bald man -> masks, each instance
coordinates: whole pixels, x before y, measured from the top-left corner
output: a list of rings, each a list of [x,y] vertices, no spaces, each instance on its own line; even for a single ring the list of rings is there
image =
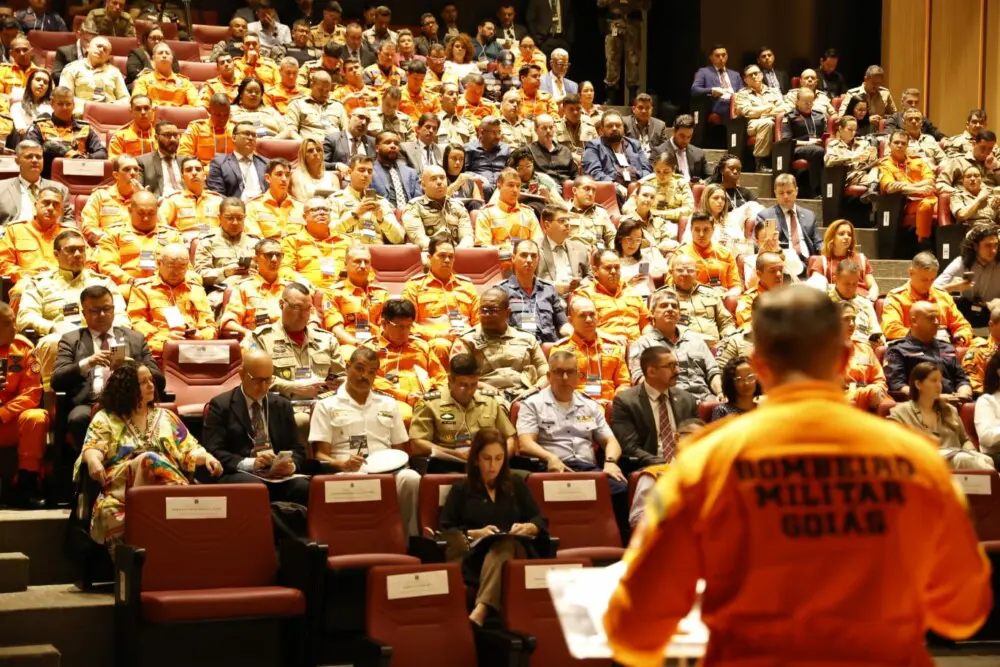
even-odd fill
[[[940,312],[936,304],[921,300],[910,307],[910,332],[903,338],[890,341],[885,358],[885,373],[891,390],[909,396],[909,376],[914,367],[921,362],[931,362],[938,366],[942,373],[942,393],[946,398],[953,394],[960,400],[966,401],[972,398],[972,387],[952,344],[937,336],[940,325]]]
[[[276,393],[268,393],[273,373],[273,363],[269,353],[262,349],[244,350],[240,373],[241,385],[211,399],[203,428],[202,445],[222,463],[224,473],[217,481],[224,484],[241,483],[266,484],[272,501],[286,501],[307,505],[309,492],[309,480],[303,477],[287,478],[295,473],[303,471],[306,465],[306,451],[297,438],[293,408],[289,400]]]
[[[791,664],[819,660],[838,665],[904,662],[929,666],[924,637],[928,629],[953,640],[969,637],[982,625],[991,610],[990,568],[968,516],[968,509],[937,449],[925,436],[857,409],[843,398],[843,375],[851,353],[838,309],[823,292],[799,283],[762,294],[753,308],[754,352],[750,362],[768,398],[755,410],[691,437],[651,492],[644,521],[623,559],[626,568],[605,614],[604,625],[615,662],[633,665],[661,664],[665,647],[696,598],[697,580],[706,580],[702,614],[711,635],[706,652],[722,664]]]
[[[447,176],[443,168],[436,166],[428,166],[423,169],[421,183],[424,194],[410,201],[402,213],[402,221],[408,242],[418,245],[423,250],[427,250],[430,237],[443,233],[447,235],[455,247],[473,247],[474,238],[470,215],[464,205],[455,199],[447,196],[448,182]]]

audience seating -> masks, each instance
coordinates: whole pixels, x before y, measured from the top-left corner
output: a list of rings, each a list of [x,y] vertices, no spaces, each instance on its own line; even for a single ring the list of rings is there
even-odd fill
[[[230,33],[228,25],[208,25],[196,23],[191,26],[192,30],[191,33],[193,41],[203,47],[209,50],[217,43],[229,39]]]
[[[421,253],[419,246],[411,244],[403,245],[371,245],[372,267],[375,271],[377,281],[394,296],[401,294],[405,282],[415,276],[423,274],[425,270]]]
[[[106,36],[110,43],[112,56],[123,56],[127,58],[130,52],[139,46],[139,42],[135,37],[113,36]]]
[[[61,32],[33,30],[27,33],[27,38],[35,51],[53,52],[59,48],[73,43],[77,41],[77,35],[73,32]]]
[[[183,132],[191,122],[201,119],[205,119],[209,117],[207,110],[202,107],[174,107],[158,106],[156,109],[156,117],[157,121],[170,121],[176,124],[179,130]]]
[[[715,407],[716,407],[720,404],[718,400],[714,398],[708,398],[698,403],[698,417],[707,424],[710,422],[712,413]]]
[[[257,143],[257,153],[269,160],[273,158],[281,157],[286,159],[294,165],[298,164],[299,149],[302,143],[300,140],[282,139],[272,139],[260,139]]]
[[[534,473],[527,478],[528,485],[540,507],[542,514],[549,520],[549,531],[552,536],[559,539],[558,557],[575,558],[588,558],[597,563],[605,564],[619,560],[624,552],[612,508],[607,475],[602,472],[546,473]],[[567,490],[584,498],[580,500],[563,500],[559,498]]]
[[[980,445],[978,436],[975,425],[975,402],[967,402],[961,404],[959,411],[960,417],[968,438],[979,451]]]
[[[479,247],[475,248],[456,248],[453,268],[456,273],[468,278],[477,286],[477,290],[481,293],[490,287],[494,286],[503,281],[502,268],[497,248],[491,247]]]
[[[292,570],[309,558],[284,557],[293,551],[319,553],[318,545],[301,542],[285,545],[280,573],[275,553],[268,491],[263,485],[134,486],[127,494],[124,545],[117,547],[115,563],[115,631],[118,656],[129,656],[121,664],[163,664],[161,653],[175,649],[163,643],[164,633],[185,635],[185,664],[213,664],[276,664],[279,655],[283,664],[306,666],[307,626],[303,621],[312,584],[306,571]],[[219,633],[234,626],[252,630],[252,641],[221,642]]]
[[[84,120],[91,124],[94,130],[98,132],[106,132],[114,130],[128,124],[132,119],[130,107],[126,105],[109,103],[87,102],[84,106],[82,116]]]
[[[595,203],[605,209],[611,217],[616,227],[618,223],[621,213],[618,203],[617,192],[614,183],[608,182],[596,182],[596,188]],[[568,202],[572,202],[573,198],[573,181],[567,179],[563,184],[562,197]]]
[[[178,63],[186,61],[191,62],[200,62],[201,53],[198,45],[193,42],[174,40],[164,40],[171,48],[174,54],[175,59]]]
[[[444,562],[444,542],[436,540],[434,536],[440,528],[440,514],[452,486],[465,478],[464,474],[425,474],[421,476],[418,506],[418,520],[420,535],[410,538],[410,553],[420,558],[421,562]]]
[[[501,614],[504,626],[509,632],[522,636],[524,642],[532,648],[529,665],[533,667],[573,667],[585,665],[591,667],[611,667],[612,660],[578,660],[570,655],[563,632],[547,587],[538,579],[545,570],[559,568],[589,567],[591,563],[586,559],[557,558],[559,559],[508,560],[504,568]]]
[[[443,564],[375,567],[368,573],[367,610],[365,616],[366,636],[360,646],[358,658],[354,663],[359,667],[467,667],[519,667],[527,657],[525,645],[521,638],[508,633],[471,627],[465,603],[465,594],[460,567],[457,563]]]
[[[98,161],[103,163],[103,175],[99,177],[86,175],[71,175],[65,173],[65,165],[69,162],[81,162],[77,160],[73,160],[62,158],[55,158],[52,166],[51,179],[64,185],[68,188],[70,195],[88,195],[97,187],[113,183],[113,168],[111,160]]]
[[[1000,504],[996,500],[1000,491],[1000,478],[996,470],[960,470],[952,472],[953,477],[967,477],[973,480],[970,484],[975,484],[975,477],[989,476],[989,492],[982,488],[982,492],[976,493],[965,491],[970,513],[980,541],[987,542],[1000,540]],[[963,484],[963,488],[969,488]]]
[[[193,83],[202,83],[218,76],[218,72],[215,63],[183,61],[179,63],[180,72],[189,78]]]
[[[201,415],[205,405],[214,397],[239,385],[240,377],[241,354],[238,342],[233,340],[189,341],[167,340],[164,345],[162,356],[162,366],[166,381],[166,392],[175,396],[176,412],[183,417],[197,417]],[[198,353],[197,348],[221,354],[223,350],[228,354],[226,362],[197,363],[192,360],[181,361],[181,354]]]

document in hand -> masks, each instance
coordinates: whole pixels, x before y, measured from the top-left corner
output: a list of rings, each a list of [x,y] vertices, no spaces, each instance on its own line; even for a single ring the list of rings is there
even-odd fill
[[[603,618],[608,607],[610,599],[626,569],[625,563],[621,562],[604,568],[554,569],[547,573],[548,587],[571,654],[576,659],[610,659],[612,655],[604,629]],[[704,582],[699,580],[698,589],[699,597],[691,611],[679,624],[677,634],[672,638],[665,651],[664,658],[699,658],[704,656],[708,638],[708,630],[700,619],[700,595],[704,589]]]

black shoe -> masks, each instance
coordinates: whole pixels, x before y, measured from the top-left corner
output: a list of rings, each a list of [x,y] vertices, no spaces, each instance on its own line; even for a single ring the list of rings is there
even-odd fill
[[[12,503],[15,508],[32,510],[41,509],[45,509],[46,505],[40,491],[39,478],[38,473],[23,470],[19,470],[12,500]]]
[[[869,186],[867,191],[860,196],[860,201],[865,204],[871,204],[874,200],[879,194],[879,185],[874,183]]]
[[[772,169],[769,162],[762,159],[757,159],[755,162],[755,172],[758,173],[768,174],[773,173]]]

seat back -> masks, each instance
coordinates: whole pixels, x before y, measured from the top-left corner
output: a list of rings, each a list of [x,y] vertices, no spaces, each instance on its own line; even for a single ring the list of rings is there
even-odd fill
[[[139,43],[135,37],[105,36],[111,42],[111,52],[112,56],[123,56],[127,58],[130,52],[138,47]]]
[[[200,62],[200,48],[197,43],[177,40],[164,40],[171,48],[178,63],[186,61],[191,62]]]
[[[975,402],[968,402],[961,405],[959,412],[964,428],[970,440],[975,446],[977,450],[980,449],[980,445],[978,436],[975,425]]]
[[[719,400],[712,398],[708,398],[698,404],[698,415],[701,420],[707,424],[710,421],[713,410],[719,405]]]
[[[369,247],[372,257],[372,266],[375,271],[378,282],[392,294],[397,295],[401,293],[403,284],[412,277],[424,273],[424,266],[419,246],[411,244],[404,245],[373,245]]]
[[[215,63],[210,63],[190,61],[180,61],[179,66],[180,72],[186,76],[193,82],[204,82],[217,76],[218,72]]]
[[[164,345],[162,356],[162,365],[166,381],[166,391],[175,394],[179,414],[200,413],[203,405],[222,392],[235,388],[240,382],[241,353],[238,342],[233,340],[187,341],[167,340]]]
[[[375,566],[368,572],[366,615],[366,633],[370,636],[393,647],[391,663],[393,667],[466,667],[477,664],[475,645],[466,607],[466,595],[459,565],[455,563],[437,565]]]
[[[13,155],[0,157],[0,180],[4,180],[18,176],[20,172],[14,157]]]
[[[106,132],[122,127],[132,121],[131,111],[129,105],[92,102],[88,102],[84,104],[83,119],[89,123],[97,133]]]
[[[205,119],[209,117],[207,110],[202,107],[174,107],[158,106],[156,112],[157,121],[169,121],[174,123],[182,133],[193,120]]]
[[[938,194],[938,205],[937,209],[938,217],[938,224],[941,226],[949,226],[953,224],[953,219],[950,208],[951,193],[947,192],[942,192]]]
[[[428,536],[427,528],[431,531],[437,531],[439,527],[440,510],[445,503],[452,486],[466,477],[461,474],[429,474],[421,477],[419,491],[418,514],[419,528],[422,535]]]
[[[53,162],[51,176],[52,180],[64,184],[72,195],[88,195],[97,187],[113,183],[113,169],[111,160],[88,160],[57,158]],[[97,171],[99,167],[101,171],[99,176]]]
[[[269,160],[278,157],[282,157],[295,164],[298,162],[299,149],[301,145],[301,140],[279,139],[260,139],[257,143],[257,152],[263,157]]]
[[[965,493],[975,528],[980,541],[989,541],[1000,540],[1000,503],[998,499],[1000,495],[1000,475],[994,470],[962,470],[952,472],[953,479]]]
[[[595,198],[596,203],[606,209],[609,215],[620,217],[621,213],[619,207],[617,193],[614,183],[606,182],[596,182],[597,187]]]
[[[137,36],[141,39],[151,30],[153,26],[158,26],[162,30],[165,40],[177,41],[179,36],[179,28],[177,23],[165,21],[159,22],[137,19],[135,19],[134,24]]]
[[[74,43],[78,36],[73,32],[53,32],[37,30],[33,30],[27,33],[27,38],[35,51],[39,52],[43,51],[52,52],[61,47]]]
[[[623,547],[613,513],[607,476],[601,472],[574,472],[570,473],[534,473],[527,478],[528,485],[543,514],[548,520],[550,534],[560,539],[560,549],[588,547]]]
[[[310,485],[308,523],[309,539],[328,545],[330,556],[366,553],[384,553],[405,554],[406,546],[394,476],[390,474],[379,475],[344,474],[313,477]]]
[[[264,485],[220,485],[187,486],[135,486],[127,492],[124,543],[147,550],[142,579],[143,591],[153,591],[251,587],[274,585],[276,565],[269,495]]]
[[[571,667],[579,665],[602,666],[611,667],[611,660],[578,660],[570,655],[562,628],[554,607],[545,578],[547,572],[552,569],[590,567],[589,559],[562,559],[512,560],[504,564],[501,612],[504,625],[508,630],[532,636],[536,639],[536,647],[530,658],[530,667]]]
[[[227,40],[230,36],[230,31],[228,25],[216,25],[192,24],[192,40],[201,46],[209,48],[213,47],[218,42]]]
[[[499,284],[503,279],[498,249],[494,247],[481,247],[479,248],[456,248],[453,268],[456,273],[468,278],[476,285],[479,292],[483,292],[487,288]]]

